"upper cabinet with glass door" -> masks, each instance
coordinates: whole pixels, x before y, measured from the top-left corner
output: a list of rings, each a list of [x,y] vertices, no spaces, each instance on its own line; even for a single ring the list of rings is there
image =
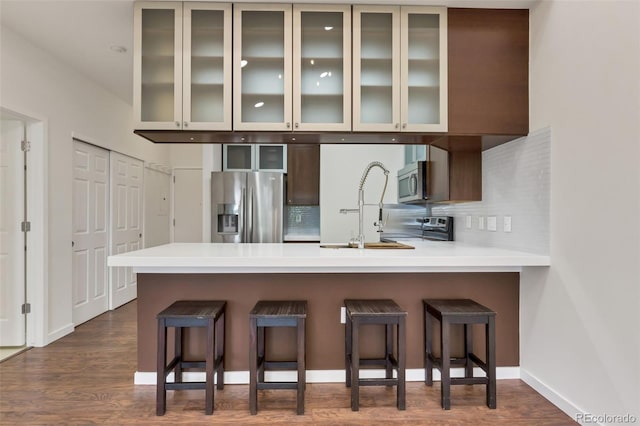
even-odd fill
[[[141,2],[136,2],[134,16],[134,109],[137,129],[161,130],[166,129],[222,130],[231,130],[231,4],[216,3]]]
[[[391,6],[354,6],[353,47],[354,51],[353,78],[354,131],[385,131],[438,132],[447,130],[447,77],[446,8]]]
[[[293,5],[293,114],[294,130],[313,131],[351,131],[351,7],[347,5],[301,5]]]
[[[233,126],[234,130],[292,130],[291,122],[292,98],[291,94],[292,74],[291,64],[292,50],[292,6],[284,4],[241,4],[234,4],[234,58],[233,71],[234,107]]]

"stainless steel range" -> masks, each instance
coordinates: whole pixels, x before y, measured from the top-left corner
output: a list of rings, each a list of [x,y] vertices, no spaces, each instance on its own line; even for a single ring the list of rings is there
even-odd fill
[[[454,241],[454,218],[450,216],[419,216],[414,214],[418,212],[404,209],[388,209],[386,205],[384,210],[387,222],[381,235],[381,241],[386,241],[409,240],[413,239],[443,241]]]

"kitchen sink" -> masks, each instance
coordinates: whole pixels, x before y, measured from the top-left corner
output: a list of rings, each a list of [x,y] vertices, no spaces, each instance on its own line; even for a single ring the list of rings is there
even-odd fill
[[[364,248],[367,249],[414,249],[414,247],[409,245],[397,242],[373,242],[369,243],[365,243]],[[320,247],[323,248],[331,248],[335,249],[346,248],[357,248],[357,245],[343,244],[321,244]]]

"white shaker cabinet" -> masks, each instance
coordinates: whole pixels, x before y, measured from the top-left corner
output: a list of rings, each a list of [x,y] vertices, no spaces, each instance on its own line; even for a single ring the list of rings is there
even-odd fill
[[[354,131],[386,131],[435,132],[447,130],[447,43],[446,8],[415,6],[353,6],[353,79]]]
[[[136,2],[134,12],[134,98],[135,128],[157,130],[231,130],[231,4],[223,3],[175,2]]]

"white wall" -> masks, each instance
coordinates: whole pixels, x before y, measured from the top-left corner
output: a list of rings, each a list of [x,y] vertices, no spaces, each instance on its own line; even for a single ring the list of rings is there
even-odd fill
[[[640,1],[542,1],[531,12],[531,129],[550,126],[553,135],[551,149],[551,267],[547,269],[533,268],[525,270],[521,277],[521,370],[524,379],[550,398],[574,418],[583,411],[597,416],[633,414],[640,421],[640,56]]]
[[[390,170],[388,184],[384,199],[384,203],[397,203],[397,170],[404,166],[404,147],[400,145],[321,145],[320,185],[320,221],[321,243],[347,243],[351,237],[358,235],[358,213],[339,214],[341,208],[358,209],[358,191],[360,180],[367,165],[373,161],[380,161]],[[376,167],[371,170],[364,186],[365,202],[376,206],[365,206],[364,225],[365,242],[379,241],[379,236],[373,224],[378,218],[378,207],[385,180],[383,171]]]
[[[45,319],[44,345],[72,331],[71,220],[72,190],[72,134],[91,143],[144,160],[164,164],[168,164],[168,149],[145,140],[132,133],[132,107],[94,83],[87,77],[70,68],[6,28],[1,27],[0,101],[3,107],[26,115],[34,115],[47,121],[46,145],[48,154],[46,182],[48,190],[48,197],[45,209],[48,213],[48,264],[45,309],[48,313]]]

